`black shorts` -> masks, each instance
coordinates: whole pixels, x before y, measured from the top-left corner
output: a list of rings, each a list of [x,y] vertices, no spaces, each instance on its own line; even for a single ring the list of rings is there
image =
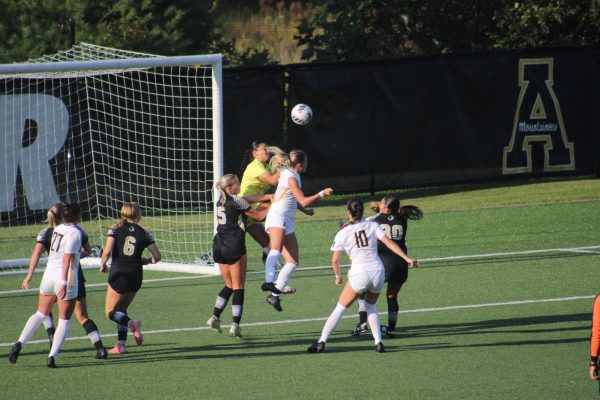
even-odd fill
[[[216,234],[213,239],[213,260],[218,263],[226,264],[230,265],[235,263],[240,260],[240,258],[246,254],[245,237],[244,238],[245,233],[241,231],[231,234]]]
[[[86,282],[81,265],[80,265],[78,269],[78,291],[77,298],[75,299],[79,300],[86,297],[86,293],[85,282]]]
[[[135,269],[120,269],[117,267],[111,267],[109,274],[108,281],[110,287],[118,293],[123,294],[131,292],[137,292],[141,288],[143,277],[143,270],[140,268],[139,270]]]
[[[402,258],[394,253],[388,252],[379,253],[380,260],[381,259],[385,269],[385,282],[394,282],[402,284],[406,282],[408,275],[408,263]]]

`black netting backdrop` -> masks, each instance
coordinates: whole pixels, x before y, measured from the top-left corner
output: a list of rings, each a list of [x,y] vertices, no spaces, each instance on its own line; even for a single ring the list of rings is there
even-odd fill
[[[262,73],[271,80],[278,73],[287,83],[284,102],[266,105],[259,126],[272,126],[267,140],[283,145],[285,149],[300,148],[309,154],[309,169],[303,180],[306,192],[316,191],[326,185],[343,192],[384,190],[394,188],[546,176],[598,174],[599,64],[598,50],[587,48],[563,48],[489,54],[417,58],[380,62],[348,64],[308,65],[225,71],[225,76],[250,76],[257,82]],[[230,145],[225,148],[225,156],[238,161],[244,148],[253,140],[264,135],[254,134],[253,123],[241,125],[240,120],[254,121],[258,109],[237,107],[233,114],[226,108],[225,138]],[[554,133],[517,132],[516,147],[507,155],[509,166],[529,154],[529,171],[505,172],[503,158],[515,129],[521,129],[519,123],[530,126],[541,123],[554,126]],[[314,120],[306,126],[295,125],[287,116],[296,103],[308,103],[314,111]],[[247,95],[240,93],[243,85],[238,81],[233,89],[225,79],[225,97],[238,99],[252,96],[258,88],[251,85]],[[546,147],[558,147],[561,140],[572,144],[574,149],[570,160],[567,152],[546,154]],[[281,89],[272,85],[263,87],[257,99],[259,104],[264,98],[281,99],[274,93],[270,96],[264,91]],[[277,130],[283,112],[286,117],[283,129]],[[528,154],[521,150],[522,145],[530,147]],[[229,171],[236,172],[234,161]]]

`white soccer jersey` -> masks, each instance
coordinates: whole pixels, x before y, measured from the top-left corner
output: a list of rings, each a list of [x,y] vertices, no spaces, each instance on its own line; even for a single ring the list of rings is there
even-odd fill
[[[301,188],[301,181],[300,174],[287,168],[282,167],[277,187],[269,213],[273,211],[282,214],[287,214],[289,215],[295,213],[297,206],[297,201],[289,187],[289,178],[295,178],[300,188]]]
[[[51,239],[50,252],[48,257],[47,268],[52,269],[62,269],[62,260],[65,253],[73,254],[74,260],[72,264],[75,268],[79,266],[80,253],[82,246],[82,233],[76,226],[61,224],[55,228]]]
[[[370,266],[374,269],[380,269],[381,263],[377,251],[377,240],[385,236],[385,233],[376,222],[362,220],[357,222],[349,224],[340,230],[336,235],[331,250],[334,251],[345,251],[351,261],[352,266],[361,266],[362,270]]]

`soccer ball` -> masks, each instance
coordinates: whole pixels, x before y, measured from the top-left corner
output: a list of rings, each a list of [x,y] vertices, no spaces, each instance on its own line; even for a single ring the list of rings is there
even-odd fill
[[[298,125],[305,125],[309,123],[312,119],[313,115],[312,109],[308,105],[300,103],[294,106],[291,112],[291,117],[292,121]]]

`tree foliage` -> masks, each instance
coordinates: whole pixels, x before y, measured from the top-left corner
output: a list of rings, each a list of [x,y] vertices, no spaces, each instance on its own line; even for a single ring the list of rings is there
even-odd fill
[[[220,51],[225,53],[225,62],[242,64],[249,63],[261,64],[269,62],[269,53],[250,48],[238,54],[232,43],[224,42],[214,24],[217,1],[209,0],[22,0],[18,2],[11,0],[0,0],[0,6],[3,11],[0,15],[0,41],[5,44],[0,51],[0,62],[17,62],[68,49],[71,44],[69,29],[69,18],[74,18],[76,25],[76,40],[104,46],[161,55],[204,54]]]
[[[596,0],[534,0],[523,2],[500,0],[446,0],[442,2],[437,0],[315,0],[322,10],[311,18],[304,19],[298,27],[298,44],[306,46],[302,59],[310,61],[334,61],[375,59],[414,55],[482,51],[506,48],[520,48],[541,46],[588,45],[600,39],[600,3]]]
[[[264,1],[233,0],[0,0],[0,43],[0,62],[19,62],[68,49],[71,45],[69,19],[74,18],[76,25],[76,40],[104,46],[161,55],[223,53],[226,66],[265,65],[274,62],[273,32],[266,29],[265,35],[270,35],[270,47],[237,42],[235,37],[225,40],[221,34],[224,30],[216,24],[235,7],[246,7],[259,14],[266,6],[275,14],[288,7],[287,12],[292,12],[292,6],[299,7],[309,16],[302,19],[295,37],[303,50],[302,59],[306,61],[339,61],[377,59],[414,55],[482,51],[498,49],[594,44],[600,37],[600,0],[469,0],[315,0],[301,4],[298,0]],[[247,28],[260,29],[254,25]]]

